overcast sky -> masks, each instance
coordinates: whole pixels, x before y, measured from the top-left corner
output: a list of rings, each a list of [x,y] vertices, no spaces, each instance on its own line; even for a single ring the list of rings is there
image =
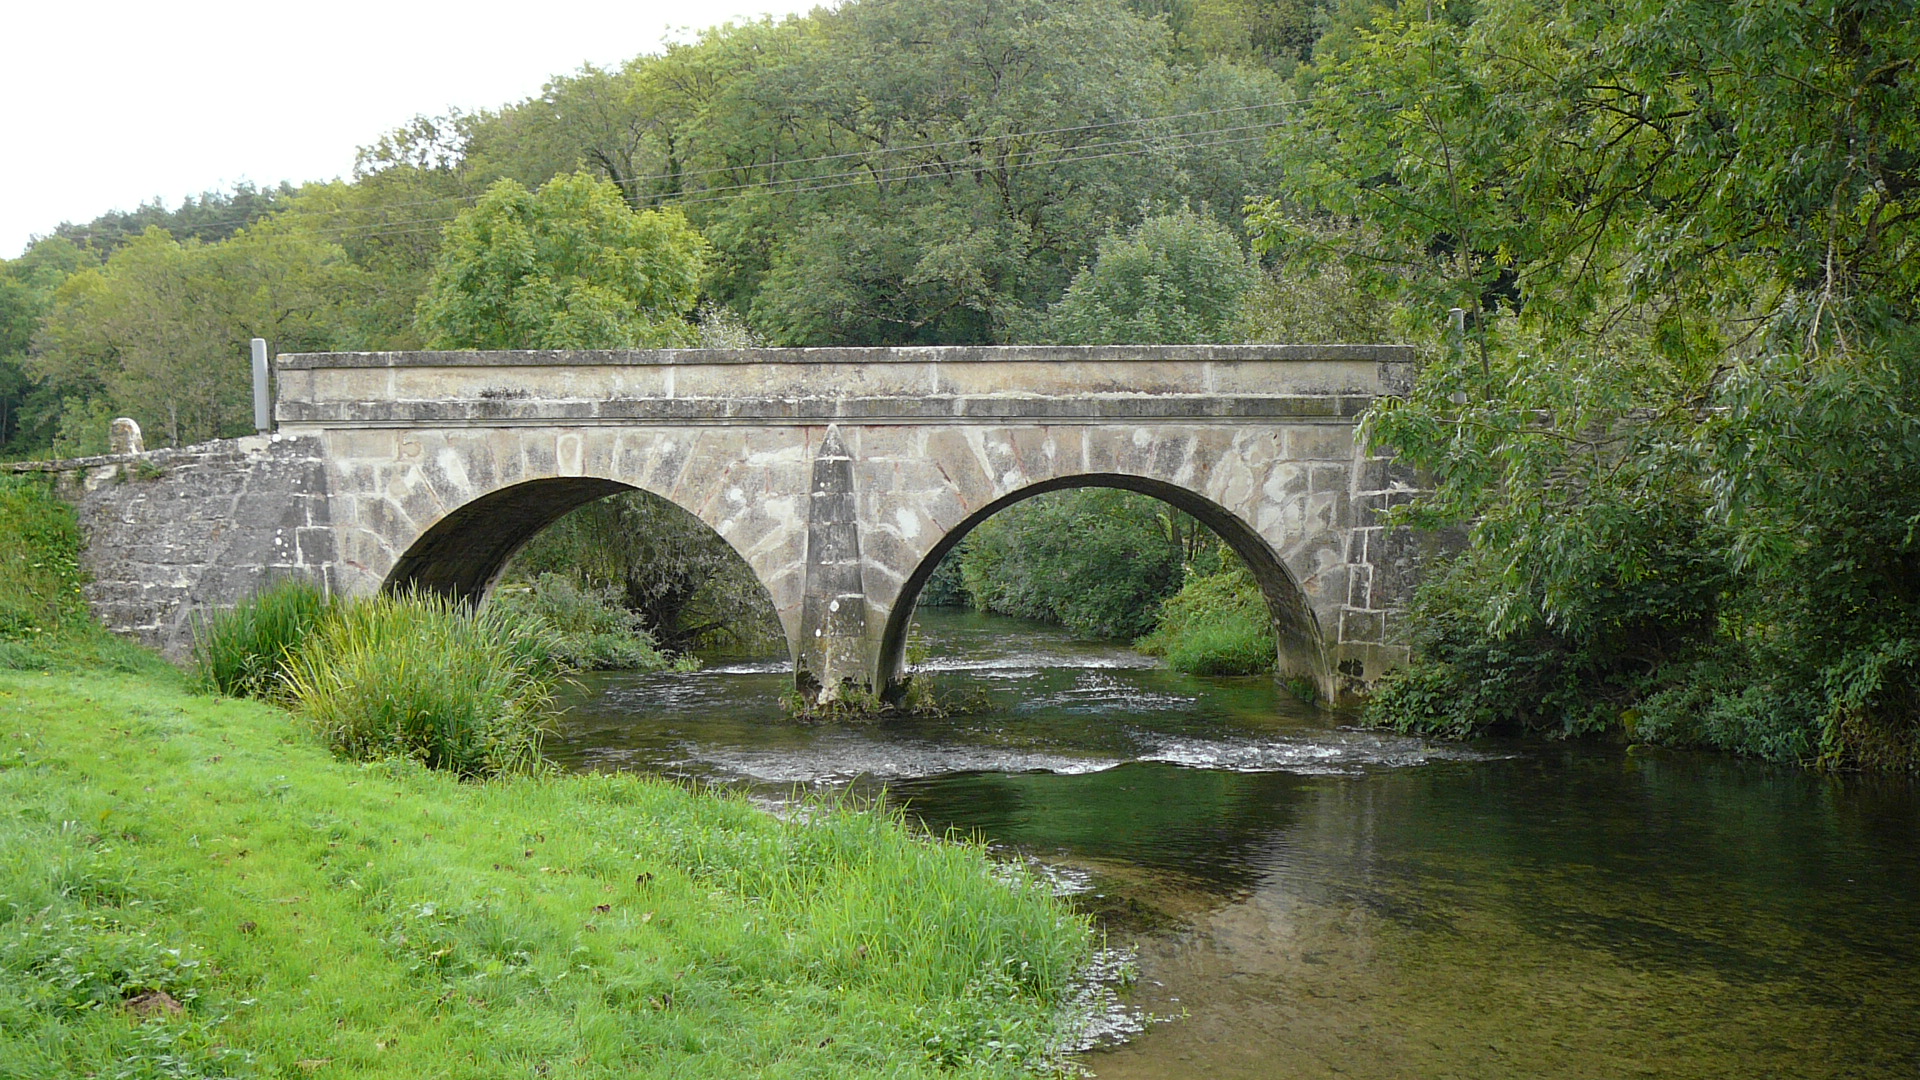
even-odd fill
[[[248,181],[264,186],[345,176],[358,148],[418,114],[495,107],[537,94],[547,78],[592,63],[605,66],[657,48],[666,35],[742,17],[808,11],[820,0],[539,0],[438,3],[415,0],[166,4],[117,0],[24,0],[7,4],[0,44],[0,257],[16,257],[33,235],[158,198],[172,207],[184,196]]]

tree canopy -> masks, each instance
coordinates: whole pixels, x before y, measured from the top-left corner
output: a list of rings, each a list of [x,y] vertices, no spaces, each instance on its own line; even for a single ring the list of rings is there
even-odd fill
[[[1908,4],[1845,0],[1786,5],[1695,0],[1484,0],[1401,7],[1314,65],[1304,124],[1279,144],[1285,179],[1252,216],[1261,248],[1296,265],[1332,260],[1398,311],[1403,327],[1443,327],[1449,306],[1468,315],[1461,340],[1431,342],[1417,392],[1371,417],[1372,434],[1430,472],[1435,488],[1408,520],[1467,528],[1472,542],[1418,609],[1422,662],[1380,706],[1384,717],[1464,731],[1512,721],[1557,730],[1623,730],[1633,737],[1714,743],[1784,757],[1920,768],[1920,497],[1887,479],[1920,464],[1920,363],[1913,326],[1919,297],[1920,29]]]
[[[613,184],[580,171],[556,177],[533,194],[513,179],[500,180],[449,226],[418,316],[430,347],[486,349],[542,348],[550,349],[661,347],[688,343],[692,333],[686,318],[696,302],[706,244],[676,210],[632,211]]]
[[[1174,213],[1149,217],[1125,235],[1102,238],[1094,262],[1074,278],[1060,301],[1052,306],[1039,326],[1041,338],[1063,344],[1153,343],[1216,343],[1232,340],[1240,328],[1242,303],[1260,278],[1234,234],[1224,226],[1184,208]]]

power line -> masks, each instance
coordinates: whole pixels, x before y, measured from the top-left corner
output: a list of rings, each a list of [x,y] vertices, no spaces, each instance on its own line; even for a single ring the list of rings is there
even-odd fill
[[[1163,148],[1188,149],[1198,144],[1179,141],[1245,131],[1267,131],[1285,121],[1272,121],[1196,131],[1155,134],[1056,148],[1051,155],[997,166],[966,163],[977,158],[950,162],[922,162],[801,177],[794,177],[700,189],[685,196],[662,196],[665,205],[681,205],[719,201],[749,190],[776,194],[799,194],[858,185],[962,173],[977,173],[1093,160],[1116,155],[1090,154],[1086,151],[1146,144],[1142,152]],[[453,221],[453,216],[434,216],[316,229],[316,234],[333,237],[366,236],[369,230],[383,230],[393,226]],[[847,183],[821,184],[823,180],[851,180]],[[945,164],[946,172],[929,172]]]
[[[1308,98],[1286,100],[1068,126],[1018,131],[881,147],[747,165],[718,166],[676,173],[658,173],[628,178],[616,183],[628,189],[646,183],[784,167],[956,146],[1001,142],[1045,136],[1270,109],[1289,108],[1308,103]],[[473,193],[321,211],[303,210],[304,214],[329,217],[458,202],[469,202],[479,197]],[[246,217],[197,222],[191,228],[217,228],[231,225],[245,226],[260,218]],[[811,176],[735,184],[728,188],[756,188],[772,183],[808,182],[821,177]],[[1184,137],[1193,133],[1174,133],[1157,137]],[[93,230],[74,230],[84,236],[94,235]],[[728,190],[711,188],[702,191]]]
[[[1008,170],[1123,157],[1142,156],[1158,151],[1159,147],[1145,147],[1137,149],[1096,154],[1072,156],[1016,163],[1003,167]],[[417,219],[415,227],[390,229],[361,233],[357,238],[366,239],[415,234],[433,231],[455,217]],[[796,189],[786,189],[779,194],[803,194],[863,186],[875,181],[861,179]],[[1181,149],[1210,149],[1259,141],[1267,137],[1263,134],[1186,145]],[[735,195],[715,195],[669,201],[669,206],[728,199]],[[922,172],[898,177],[899,182],[923,179],[951,179],[951,176]],[[984,169],[965,170],[975,173],[988,171]],[[397,222],[389,224],[406,225],[410,222]]]

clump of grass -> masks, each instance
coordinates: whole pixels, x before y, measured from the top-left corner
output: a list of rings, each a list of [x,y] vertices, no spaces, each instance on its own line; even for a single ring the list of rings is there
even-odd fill
[[[219,692],[238,697],[272,698],[283,694],[286,688],[285,673],[289,662],[310,633],[327,619],[333,605],[330,596],[319,586],[306,580],[288,579],[201,620],[196,627],[193,654],[194,666],[204,682]]]
[[[557,660],[578,670],[624,670],[655,671],[682,666],[681,662],[662,652],[640,616],[624,607],[614,589],[583,587],[565,575],[545,573],[523,586],[497,588],[488,605],[508,618],[541,620],[553,630]]]
[[[1158,628],[1135,643],[1135,647],[1150,654],[1164,656],[1172,669],[1198,675],[1241,675],[1267,672],[1274,668],[1277,647],[1266,602],[1257,582],[1245,568],[1236,566],[1220,573],[1191,578],[1176,595],[1166,600]]]
[[[380,596],[339,607],[309,634],[288,662],[286,680],[292,706],[335,752],[363,761],[402,757],[467,778],[536,771],[555,684],[565,670],[555,659],[553,636],[538,625],[493,611],[470,612],[457,602],[432,595]]]

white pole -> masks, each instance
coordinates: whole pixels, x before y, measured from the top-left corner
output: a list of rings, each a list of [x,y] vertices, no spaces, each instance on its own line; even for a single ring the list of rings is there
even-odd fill
[[[267,345],[265,340],[257,337],[251,340],[254,410],[256,430],[261,433],[269,432],[272,427],[272,409],[270,397]]]

